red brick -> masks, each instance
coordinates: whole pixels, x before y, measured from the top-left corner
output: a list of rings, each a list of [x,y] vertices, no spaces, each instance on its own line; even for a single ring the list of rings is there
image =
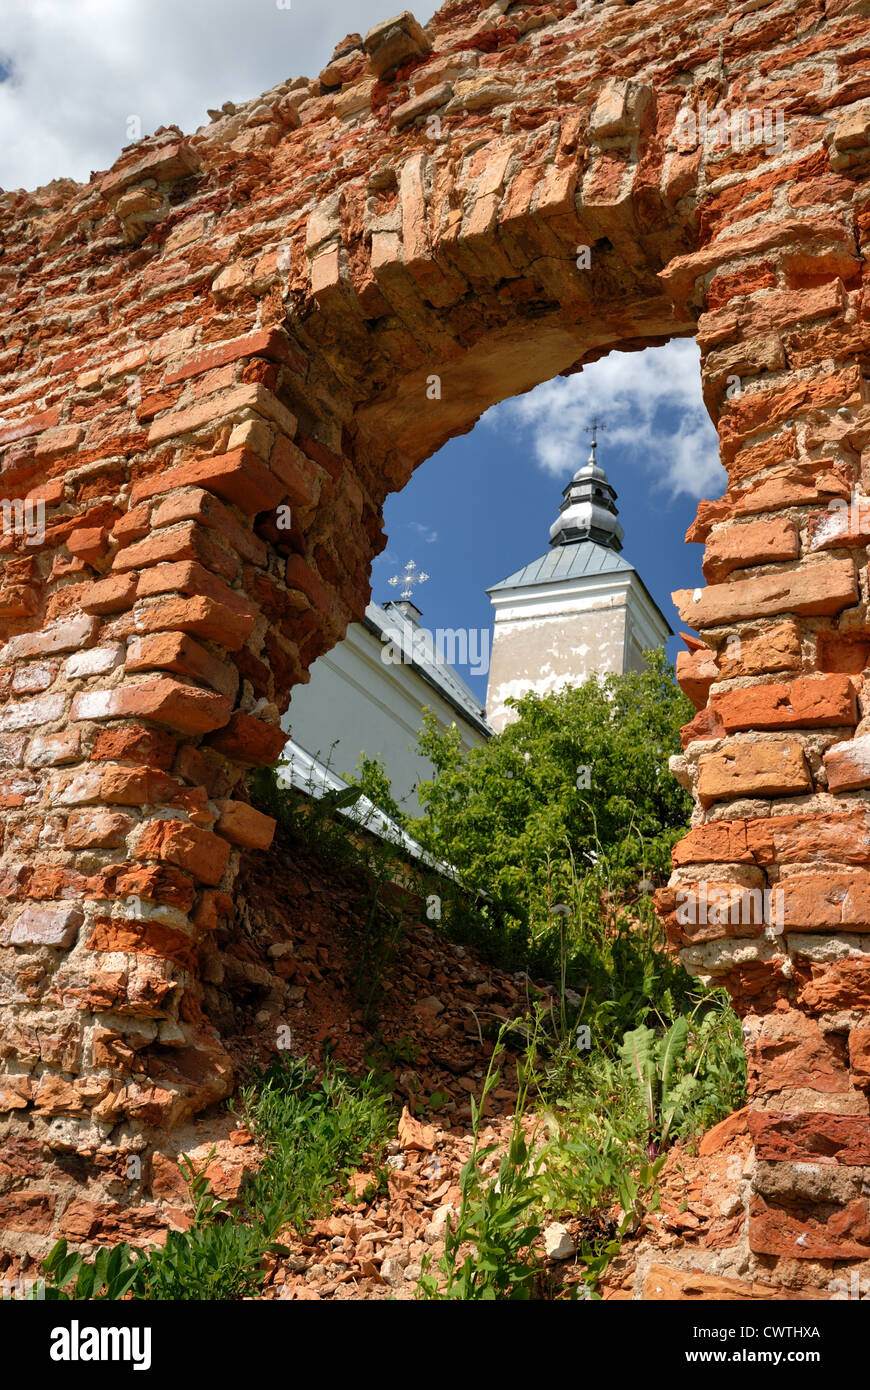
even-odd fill
[[[232,716],[224,729],[208,738],[208,744],[217,751],[234,760],[252,765],[274,765],[286,744],[288,736],[279,726],[269,724],[252,716],[237,711]]]
[[[165,632],[138,639],[131,643],[127,652],[126,669],[133,672],[151,669],[170,670],[205,682],[219,693],[233,700],[237,692],[239,681],[238,673],[229,665],[220,661],[187,634],[176,632]]]
[[[288,587],[300,590],[309,600],[314,608],[322,614],[327,614],[331,606],[331,596],[316,574],[301,556],[293,555],[288,558],[286,569],[286,582]]]
[[[220,813],[216,828],[219,833],[234,844],[251,849],[268,849],[273,840],[277,822],[246,803],[229,800],[218,800],[216,804]]]
[[[229,652],[241,648],[253,629],[255,619],[206,596],[187,599],[166,599],[160,602],[137,606],[135,617],[136,631],[142,634],[169,631],[191,633],[224,646]]]
[[[231,702],[225,698],[197,687],[182,684],[170,678],[166,678],[107,690],[85,691],[75,697],[71,713],[72,720],[97,720],[109,718],[146,718],[187,734],[200,734],[220,727],[227,723],[231,712]]]
[[[787,683],[766,683],[725,691],[714,691],[711,697],[711,705],[728,732],[744,730],[853,725],[857,722],[857,704],[854,685],[848,676],[831,674],[800,678]]]
[[[236,559],[213,541],[205,529],[191,521],[172,528],[151,533],[148,537],[119,551],[114,558],[113,567],[115,571],[143,570],[160,564],[187,561],[199,561],[204,567],[228,578],[233,578],[238,568]]]
[[[708,694],[712,683],[719,679],[719,672],[712,651],[701,643],[695,651],[678,653],[676,663],[676,677],[681,688],[699,711],[707,704]]]
[[[171,766],[177,747],[177,740],[165,731],[134,725],[100,730],[95,741],[91,757],[100,761],[124,761],[166,770]]]
[[[19,1231],[47,1235],[52,1229],[56,1199],[54,1193],[32,1190],[25,1192],[8,1192],[0,1197],[0,1227],[11,1232]]]
[[[172,563],[162,563],[144,571],[139,577],[137,591],[138,598],[144,598],[173,592],[207,597],[251,619],[252,623],[256,621],[258,610],[248,597],[240,591],[232,589],[209,572],[199,562],[185,560]]]
[[[97,527],[89,528],[77,528],[67,538],[67,548],[71,553],[88,563],[92,563],[100,559],[107,551],[107,532],[105,528]]]
[[[286,360],[290,351],[290,345],[286,335],[280,329],[271,328],[218,344],[190,359],[171,370],[164,379],[164,385],[170,385],[213,369],[226,363],[248,357],[259,356],[279,363]]]
[[[857,574],[853,561],[847,559],[803,566],[777,574],[767,574],[748,579],[713,585],[705,589],[675,591],[672,597],[682,620],[696,628],[714,627],[741,619],[750,619],[790,612],[802,615],[835,615],[858,600]]]
[[[57,409],[52,409],[19,421],[13,422],[0,429],[0,447],[14,441],[30,437],[58,424],[59,420],[59,413]]]
[[[193,970],[196,958],[196,946],[192,938],[159,922],[112,918],[102,918],[95,921],[93,930],[87,942],[87,949],[94,951],[142,954],[170,961],[184,969]]]
[[[214,886],[220,882],[227,865],[231,851],[229,843],[220,837],[179,820],[157,820],[147,825],[136,843],[136,857],[143,860],[154,859],[171,864],[189,873],[199,881]]]
[[[182,466],[135,484],[131,496],[131,504],[135,505],[149,498],[183,487],[201,487],[235,504],[249,515],[272,509],[285,499],[287,489],[249,449],[238,449],[230,453]]]
[[[732,743],[719,752],[700,755],[698,793],[702,804],[706,805],[717,800],[748,797],[793,795],[810,791],[812,784],[801,744],[792,739]]]
[[[102,580],[96,581],[89,585],[80,601],[80,605],[86,613],[104,615],[127,611],[132,607],[135,600],[137,579],[133,574],[114,574]]]
[[[231,547],[252,564],[261,567],[267,565],[268,549],[262,540],[240,523],[230,509],[209,492],[197,487],[189,487],[174,493],[157,504],[154,510],[152,522],[155,529],[188,520],[194,520],[211,529],[218,531]]]
[[[711,583],[722,581],[733,571],[751,566],[796,559],[799,553],[798,533],[796,523],[786,518],[735,524],[714,529],[707,542],[703,566],[704,577]]]
[[[64,843],[67,848],[115,848],[123,844],[127,835],[136,823],[130,816],[91,809],[71,813],[68,820],[64,836]]]

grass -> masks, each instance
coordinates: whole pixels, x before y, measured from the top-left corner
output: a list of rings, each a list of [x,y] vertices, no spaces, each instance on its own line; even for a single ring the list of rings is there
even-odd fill
[[[283,1056],[241,1090],[241,1111],[264,1152],[264,1162],[235,1208],[215,1197],[204,1174],[208,1161],[197,1171],[187,1159],[181,1165],[194,1207],[193,1221],[187,1231],[169,1231],[165,1247],[142,1251],[125,1245],[98,1251],[92,1263],[68,1251],[65,1241],[58,1242],[43,1264],[46,1299],[118,1299],[126,1296],[155,1301],[233,1301],[258,1295],[265,1275],[265,1257],[285,1250],[279,1239],[288,1229],[302,1234],[316,1217],[327,1212],[349,1175],[365,1163],[377,1167],[385,1140],[396,1124],[388,1100],[370,1075],[357,1082],[330,1063],[320,1081],[305,1062]]]

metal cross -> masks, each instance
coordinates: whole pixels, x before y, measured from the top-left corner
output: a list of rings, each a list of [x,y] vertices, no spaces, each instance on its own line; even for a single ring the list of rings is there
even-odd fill
[[[597,445],[597,431],[607,429],[607,425],[599,421],[598,417],[594,417],[591,426],[585,428],[585,432],[592,434],[592,441],[593,445]]]
[[[404,570],[400,575],[392,577],[388,581],[391,587],[403,586],[401,596],[402,600],[411,600],[414,587],[425,583],[430,577],[428,573],[418,571],[416,564],[413,560],[407,563]]]

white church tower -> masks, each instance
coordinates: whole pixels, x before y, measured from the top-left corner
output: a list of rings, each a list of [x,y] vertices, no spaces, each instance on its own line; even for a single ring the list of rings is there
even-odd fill
[[[597,422],[591,427],[592,443],[589,459],[565,489],[559,515],[550,530],[550,551],[488,590],[494,610],[494,633],[487,696],[487,719],[498,733],[517,716],[504,702],[532,691],[543,695],[582,682],[592,671],[621,673],[643,669],[643,651],[665,644],[672,630],[633,566],[621,556],[623,531],[618,521],[617,495],[597,461]]]

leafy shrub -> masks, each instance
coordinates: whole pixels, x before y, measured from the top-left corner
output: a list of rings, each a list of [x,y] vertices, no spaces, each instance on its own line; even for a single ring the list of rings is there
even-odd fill
[[[639,880],[668,873],[670,848],[686,829],[692,801],[669,773],[668,758],[680,749],[679,730],[695,712],[680,690],[661,650],[650,654],[644,672],[590,677],[583,684],[543,697],[531,693],[515,703],[519,718],[484,746],[464,751],[457,729],[442,730],[428,713],[417,744],[436,769],[435,779],[419,785],[425,814],[408,828],[432,853],[455,867],[464,889],[487,895],[504,934],[518,933],[529,943],[551,928],[550,909],[570,887],[571,863],[589,866],[605,856],[612,885],[621,894],[636,893]]]

